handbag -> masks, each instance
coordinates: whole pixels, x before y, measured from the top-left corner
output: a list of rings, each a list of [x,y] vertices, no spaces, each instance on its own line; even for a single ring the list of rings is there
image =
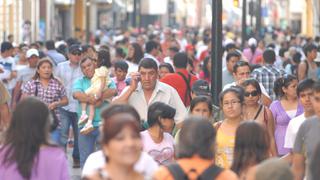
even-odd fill
[[[56,110],[50,110],[50,118],[52,118],[52,121],[50,126],[50,130],[51,132],[55,130],[57,129],[55,128],[57,128],[59,124],[59,120],[57,115],[55,111]],[[35,95],[37,98],[38,94],[38,86],[39,82],[35,82],[36,84]]]

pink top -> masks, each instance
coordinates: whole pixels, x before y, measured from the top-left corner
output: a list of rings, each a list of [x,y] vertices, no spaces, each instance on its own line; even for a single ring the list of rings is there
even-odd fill
[[[119,96],[123,90],[127,85],[126,80],[121,81],[117,81],[116,77],[112,78],[112,79],[116,85],[117,89],[117,92]]]
[[[254,64],[259,64],[259,62],[257,60],[258,57],[262,55],[263,52],[259,49],[257,48],[254,53],[253,55],[250,48],[247,48],[243,50],[243,57],[244,55],[247,59],[249,63]]]
[[[147,152],[155,161],[161,165],[165,165],[173,161],[174,159],[174,140],[172,136],[168,133],[164,133],[164,137],[162,141],[163,142],[158,143],[158,144],[153,141],[148,131],[149,130],[145,130],[140,133],[143,141],[143,151]]]

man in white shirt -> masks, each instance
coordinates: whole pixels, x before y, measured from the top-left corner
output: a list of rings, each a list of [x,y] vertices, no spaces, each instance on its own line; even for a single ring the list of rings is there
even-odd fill
[[[313,93],[312,88],[315,82],[311,79],[306,79],[304,80],[299,82],[298,86],[297,87],[297,94],[302,105],[304,109],[304,113],[290,120],[286,131],[284,147],[292,149],[293,148],[297,133],[301,125],[306,119],[315,115],[315,113],[314,109],[312,105],[311,98],[313,97]]]
[[[249,63],[245,61],[238,61],[233,67],[233,75],[235,80],[236,81],[225,85],[223,88],[223,90],[224,90],[232,86],[241,85],[242,82],[247,79],[250,78],[251,71]],[[263,105],[268,106],[270,105],[272,101],[271,101],[270,97],[267,92],[263,85],[260,83],[259,83],[262,94],[261,100]]]
[[[176,90],[172,87],[162,82],[158,81],[158,67],[155,61],[148,58],[141,59],[139,66],[139,72],[130,74],[132,78],[130,86],[127,86],[119,96],[113,99],[113,103],[127,103],[133,106],[138,112],[143,122],[147,122],[147,116],[148,106],[153,103],[158,101],[163,102],[171,106],[176,109],[176,114],[174,119],[177,126],[181,123],[184,119],[186,115],[186,109],[179,95]]]
[[[13,89],[15,86],[15,79],[17,75],[16,66],[14,58],[12,57],[13,49],[14,49],[12,44],[10,42],[4,41],[1,45],[1,49],[0,68],[0,78],[11,95]]]

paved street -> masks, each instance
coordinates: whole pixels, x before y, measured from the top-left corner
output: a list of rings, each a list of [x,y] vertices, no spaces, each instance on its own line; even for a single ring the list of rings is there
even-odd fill
[[[67,153],[68,151],[67,156],[68,154],[69,171],[71,176],[71,180],[77,180],[81,179],[81,169],[79,168],[72,168],[73,161],[72,158],[72,149],[70,148],[68,148]]]

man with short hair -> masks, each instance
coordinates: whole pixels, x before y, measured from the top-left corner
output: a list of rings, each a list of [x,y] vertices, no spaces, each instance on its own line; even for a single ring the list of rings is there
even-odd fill
[[[58,52],[55,48],[55,44],[53,40],[48,40],[45,45],[46,45],[47,52],[46,54],[52,61],[55,65],[57,65],[62,62],[65,62],[66,60],[65,56]]]
[[[311,79],[307,79],[300,81],[297,87],[297,94],[302,105],[304,109],[304,113],[290,120],[286,131],[284,147],[287,148],[291,149],[293,148],[297,133],[302,123],[307,119],[315,115],[315,112],[312,105],[311,100],[313,94],[312,89],[315,82]]]
[[[14,49],[12,44],[9,42],[5,41],[1,43],[1,48],[0,67],[0,78],[9,92],[9,94],[11,94],[15,85],[15,79],[17,75],[15,59],[12,57],[13,49]]]
[[[298,80],[302,80],[306,78],[311,78],[316,81],[318,79],[317,76],[317,70],[318,68],[316,63],[314,62],[317,57],[317,46],[313,44],[306,44],[303,49],[304,55],[305,53],[306,59],[303,61],[301,61],[298,67]]]
[[[234,66],[233,69],[233,76],[235,80],[234,82],[227,84],[223,87],[223,91],[224,90],[233,86],[241,86],[241,82],[242,84],[245,80],[250,78],[251,70],[251,68],[248,62],[239,60]],[[262,104],[269,106],[270,105],[272,101],[271,101],[270,97],[266,91],[266,90],[262,84],[260,83],[259,83],[262,94],[261,101],[262,99]]]
[[[316,179],[320,177],[311,177],[310,173],[308,172],[311,159],[313,157],[315,150],[317,146],[320,142],[320,80],[314,84],[312,92],[313,94],[311,100],[313,108],[315,111],[315,115],[305,120],[301,125],[298,131],[293,148],[293,163],[292,169],[297,180],[302,180],[305,175],[307,179]]]
[[[144,54],[144,58],[146,58],[154,60],[157,64],[158,67],[160,65],[159,60],[155,57],[157,57],[160,51],[160,44],[155,41],[151,41],[153,40],[149,41],[148,41],[145,46],[145,51],[146,53]]]
[[[113,103],[127,103],[133,106],[138,112],[141,117],[143,123],[147,121],[147,116],[148,106],[153,103],[158,101],[163,102],[175,108],[176,110],[176,114],[174,120],[177,125],[181,123],[184,119],[186,115],[186,109],[177,92],[174,88],[162,82],[158,81],[158,67],[155,61],[154,61],[149,58],[145,58],[140,61],[139,67],[139,72],[131,73],[131,78],[132,78],[130,86],[127,86],[123,91],[118,97],[114,98]]]
[[[55,74],[62,82],[66,90],[67,96],[70,103],[66,106],[59,108],[60,114],[61,130],[60,143],[66,150],[69,134],[70,125],[73,128],[74,146],[72,154],[73,160],[73,168],[80,168],[80,159],[78,143],[78,118],[77,114],[78,102],[73,98],[72,93],[72,89],[73,85],[77,79],[83,76],[79,63],[81,58],[82,50],[80,45],[75,44],[69,47],[68,53],[69,61],[59,63],[55,70]]]
[[[99,126],[101,121],[100,114],[100,110],[105,107],[109,104],[106,99],[110,98],[116,94],[116,87],[113,81],[108,86],[107,90],[103,92],[103,95],[98,99],[92,96],[87,95],[85,92],[91,85],[91,80],[95,72],[95,64],[93,60],[89,57],[85,57],[80,61],[80,65],[82,72],[84,76],[76,80],[73,86],[73,98],[79,101],[77,113],[79,118],[81,114],[81,108],[80,103],[87,103],[95,105],[94,118],[92,122],[94,128],[89,131],[86,131],[79,135],[78,144],[79,144],[80,162],[80,167],[84,167],[83,166],[87,158],[94,150],[96,143],[98,143],[99,131]],[[84,125],[79,126],[79,133],[83,127],[84,129]]]
[[[180,52],[174,56],[173,61],[174,66],[176,71],[175,73],[168,74],[162,78],[161,77],[160,81],[169,85],[176,89],[182,101],[186,107],[190,105],[191,99],[191,88],[193,84],[198,78],[187,71],[188,59],[188,57],[186,53]]]
[[[233,72],[233,68],[234,64],[240,60],[241,56],[238,52],[234,51],[227,53],[226,59],[227,65],[226,63],[226,68],[223,69],[222,74],[222,86],[226,86],[224,85],[234,82],[234,79],[232,74]]]
[[[21,87],[23,87],[24,83],[32,79],[33,76],[35,75],[36,69],[37,64],[39,60],[39,54],[38,50],[34,49],[29,49],[26,53],[26,57],[29,63],[28,67],[25,68],[20,71],[18,71],[17,76],[17,82],[13,91],[13,93],[12,108],[14,109],[16,105],[19,101],[21,96]]]
[[[274,86],[274,82],[279,78],[285,74],[286,73],[282,70],[280,70],[274,66],[274,63],[276,59],[276,55],[273,49],[268,49],[263,52],[263,57],[265,64],[265,65],[259,68],[254,70],[251,75],[252,75],[252,77],[259,81],[265,87],[267,92],[270,96],[271,100],[275,100],[276,98],[276,96],[273,90]]]

